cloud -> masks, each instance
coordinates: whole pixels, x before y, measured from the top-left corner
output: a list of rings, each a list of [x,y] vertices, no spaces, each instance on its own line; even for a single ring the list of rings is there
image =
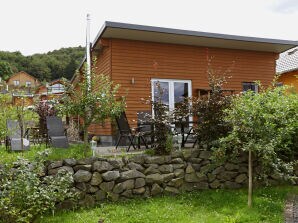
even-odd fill
[[[276,3],[273,8],[274,10],[275,11],[280,13],[284,13],[288,14],[289,13],[293,13],[298,12],[298,1],[296,0],[280,0],[276,1]]]

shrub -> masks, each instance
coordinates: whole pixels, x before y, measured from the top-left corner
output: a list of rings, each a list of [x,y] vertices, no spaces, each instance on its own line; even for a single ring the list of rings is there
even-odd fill
[[[60,172],[54,176],[44,176],[44,171],[45,167],[43,157],[47,154],[44,152],[33,162],[29,164],[29,161],[24,159],[20,159],[15,163],[13,169],[10,165],[6,165],[0,169],[0,222],[6,223],[21,222],[31,222],[39,215],[41,215],[49,210],[54,210],[55,205],[65,199],[74,198],[74,193],[69,189],[73,182],[72,175],[67,172]]]
[[[231,123],[232,129],[228,135],[220,139],[221,144],[220,148],[215,148],[215,155],[219,158],[226,157],[232,154],[236,154],[242,151],[248,153],[249,179],[250,196],[252,188],[253,157],[256,157],[258,161],[262,164],[263,177],[267,178],[267,173],[273,173],[285,177],[292,173],[292,162],[295,161],[295,153],[297,154],[298,117],[298,99],[297,95],[287,93],[286,87],[280,87],[276,88],[270,87],[265,89],[260,86],[261,91],[257,94],[251,91],[246,92],[236,97],[232,101],[232,106],[225,111],[225,121]],[[251,205],[251,196],[248,203]]]
[[[211,147],[209,146],[217,142],[220,137],[226,136],[230,129],[229,123],[224,120],[225,115],[224,110],[230,106],[231,96],[225,96],[222,87],[226,81],[224,76],[217,76],[210,73],[208,78],[209,82],[210,92],[210,97],[204,97],[193,99],[193,104],[192,111],[194,115],[198,118],[198,125],[195,125],[195,133],[198,141],[200,145],[207,145],[207,149]]]

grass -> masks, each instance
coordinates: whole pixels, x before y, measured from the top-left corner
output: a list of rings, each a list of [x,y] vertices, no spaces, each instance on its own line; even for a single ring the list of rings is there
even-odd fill
[[[247,193],[245,189],[237,190],[212,190],[198,191],[177,196],[166,196],[147,199],[137,199],[126,201],[121,201],[117,203],[103,203],[98,207],[91,209],[84,209],[76,211],[59,212],[54,216],[47,216],[36,221],[42,223],[97,223],[99,219],[104,219],[104,223],[169,223],[238,223],[242,222],[249,223],[275,223],[284,222],[283,217],[283,211],[286,197],[288,193],[294,193],[298,194],[298,187],[283,186],[285,187],[263,188],[255,190],[254,197],[254,205],[252,209],[247,208]]]
[[[8,152],[5,148],[4,146],[0,147],[0,164],[8,163],[12,163],[18,159],[18,157],[24,158],[30,160],[34,160],[38,153],[47,149],[51,150],[50,151],[50,154],[48,158],[50,160],[59,160],[67,158],[73,158],[77,159],[84,158],[83,149],[81,144],[74,144],[70,145],[70,147],[66,149],[56,148],[48,148],[43,144],[39,145],[34,145],[30,147],[30,150],[22,152]],[[91,157],[91,150],[87,153],[87,157]]]

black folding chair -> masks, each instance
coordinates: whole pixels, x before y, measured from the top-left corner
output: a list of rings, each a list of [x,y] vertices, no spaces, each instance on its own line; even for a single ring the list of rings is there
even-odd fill
[[[46,116],[47,132],[48,140],[50,144],[54,147],[59,148],[68,148],[69,146],[68,140],[65,134],[65,130],[63,126],[62,120],[60,117],[54,116],[48,116],[47,118]]]
[[[7,120],[6,125],[7,123],[7,131],[8,131],[6,139],[6,147],[7,151],[9,149],[12,151],[19,151],[28,150],[30,146],[28,140],[23,138],[23,148],[22,145],[22,140],[21,129],[18,121],[12,120]]]
[[[138,142],[141,140],[142,140],[147,149],[148,147],[146,141],[142,132],[140,132],[140,128],[139,127],[135,128],[130,128],[125,112],[122,112],[119,117],[116,118],[117,126],[118,126],[119,134],[120,134],[116,144],[116,149],[117,149],[119,145],[122,138],[125,139],[129,139],[129,143],[130,142],[128,149],[127,150],[128,152],[130,148],[132,145],[135,150],[136,148],[136,147],[134,143],[134,139],[137,138]],[[140,143],[139,143],[138,143],[138,147],[140,147]]]

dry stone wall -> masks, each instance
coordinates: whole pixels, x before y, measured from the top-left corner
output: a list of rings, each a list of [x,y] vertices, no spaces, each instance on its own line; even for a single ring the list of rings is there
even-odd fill
[[[201,151],[197,149],[192,150],[176,151],[167,156],[160,156],[138,155],[130,158],[112,159],[96,158],[94,157],[80,160],[70,159],[66,159],[62,161],[55,161],[50,163],[47,167],[47,174],[50,175],[56,174],[59,170],[65,170],[73,174],[75,190],[80,194],[80,205],[85,206],[93,205],[97,202],[108,199],[116,202],[119,198],[146,197],[155,196],[161,194],[178,194],[184,191],[190,191],[198,189],[205,189],[228,188],[235,189],[247,186],[247,156],[242,156],[229,161],[222,165],[213,165],[211,159],[211,153],[208,151]],[[270,177],[271,184],[275,184],[279,182],[280,176],[273,174]],[[260,168],[256,168],[256,175]],[[298,176],[298,169],[295,174]],[[67,200],[65,204],[67,207]]]

